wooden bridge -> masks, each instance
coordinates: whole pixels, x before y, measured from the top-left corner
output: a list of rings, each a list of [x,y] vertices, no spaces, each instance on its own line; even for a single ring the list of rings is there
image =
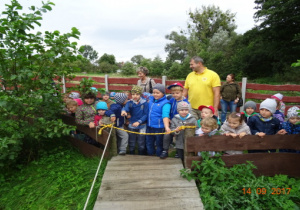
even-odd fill
[[[94,209],[123,209],[128,209],[132,210],[139,209],[194,209],[201,210],[203,207],[198,190],[194,181],[189,182],[187,179],[181,177],[179,170],[183,168],[181,160],[177,158],[168,158],[163,160],[157,157],[149,156],[125,155],[127,156],[118,156],[114,157],[108,162]]]

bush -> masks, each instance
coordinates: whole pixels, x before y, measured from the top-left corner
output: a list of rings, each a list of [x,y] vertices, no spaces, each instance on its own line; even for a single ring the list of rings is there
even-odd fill
[[[238,164],[230,168],[225,167],[225,164],[219,156],[209,157],[207,152],[201,152],[203,159],[201,163],[198,161],[194,161],[192,165],[193,171],[182,169],[181,174],[189,180],[194,179],[197,183],[202,201],[206,209],[272,209],[276,208],[283,209],[294,209],[296,206],[295,202],[299,203],[300,199],[300,191],[298,190],[300,186],[300,180],[289,178],[284,175],[276,175],[275,177],[255,176],[252,171],[256,167],[250,162],[243,164]],[[278,188],[287,190],[279,195],[277,194],[272,194],[272,188]],[[289,194],[287,194],[288,188],[291,188]]]

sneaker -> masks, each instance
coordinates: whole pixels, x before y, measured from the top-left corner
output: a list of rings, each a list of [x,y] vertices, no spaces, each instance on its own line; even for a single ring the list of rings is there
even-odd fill
[[[162,151],[161,155],[160,156],[161,159],[166,159],[168,156],[168,152],[166,151]]]
[[[125,151],[121,151],[120,150],[119,155],[125,155],[127,153]]]

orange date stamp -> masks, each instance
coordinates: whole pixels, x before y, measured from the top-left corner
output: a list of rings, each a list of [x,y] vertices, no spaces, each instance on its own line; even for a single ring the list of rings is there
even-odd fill
[[[249,194],[249,195],[253,193],[255,193],[259,195],[264,195],[268,193],[270,193],[272,195],[289,195],[291,190],[291,188],[271,188],[271,190],[267,190],[266,188],[242,188],[242,191],[244,195]]]

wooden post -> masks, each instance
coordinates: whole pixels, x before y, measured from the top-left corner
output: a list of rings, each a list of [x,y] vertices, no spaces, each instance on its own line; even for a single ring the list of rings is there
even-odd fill
[[[241,113],[243,110],[244,112],[244,106],[246,98],[245,99],[246,93],[247,78],[245,77],[243,77],[242,80],[242,86],[241,93],[242,91],[243,104],[240,108]]]
[[[111,158],[112,156],[116,156],[118,155],[117,150],[117,142],[116,129],[112,128],[113,129],[109,140],[110,142],[111,147],[110,150]]]
[[[162,76],[162,83],[165,87],[166,85],[167,76]]]
[[[109,91],[108,86],[108,81],[109,75],[107,74],[105,74],[105,88],[107,92]]]
[[[63,86],[63,93],[66,93],[66,89],[65,78],[63,74],[62,78]]]
[[[188,152],[187,151],[187,138],[192,137],[195,135],[195,128],[186,128],[184,134],[184,162],[183,160],[184,164],[184,166],[185,168],[187,164],[186,163],[186,157],[189,156],[194,156],[194,153]],[[193,124],[186,124],[186,126],[196,126]]]

